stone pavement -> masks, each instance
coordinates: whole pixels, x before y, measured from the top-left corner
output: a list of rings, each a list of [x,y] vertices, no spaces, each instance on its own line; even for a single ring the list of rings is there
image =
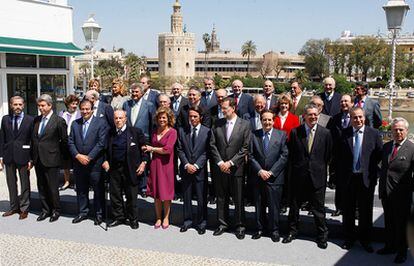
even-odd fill
[[[231,233],[226,233],[219,237],[214,237],[209,229],[205,235],[199,236],[195,230],[190,230],[185,233],[179,233],[180,204],[174,209],[176,222],[167,229],[153,229],[153,218],[150,210],[151,200],[139,200],[141,205],[146,202],[149,207],[139,207],[146,211],[148,217],[142,220],[138,230],[133,230],[126,226],[111,228],[107,231],[98,226],[94,226],[91,219],[75,225],[71,224],[73,215],[64,214],[56,223],[42,222],[36,222],[37,214],[32,212],[26,220],[19,221],[17,215],[4,218],[0,216],[0,265],[109,265],[259,265],[263,264],[292,265],[391,265],[394,256],[381,256],[364,252],[358,244],[350,251],[343,250],[338,246],[343,242],[337,238],[330,239],[327,250],[320,250],[316,245],[313,239],[313,234],[303,237],[287,245],[279,243],[274,243],[267,237],[256,240],[250,239],[250,235],[246,235],[246,239],[240,241]],[[8,195],[4,175],[0,173],[0,214],[8,209]],[[374,248],[378,250],[382,245],[374,242]],[[414,265],[411,257],[405,265]],[[36,187],[33,183],[32,191],[36,192]],[[35,175],[30,178],[35,184]],[[70,190],[64,194],[72,194]]]

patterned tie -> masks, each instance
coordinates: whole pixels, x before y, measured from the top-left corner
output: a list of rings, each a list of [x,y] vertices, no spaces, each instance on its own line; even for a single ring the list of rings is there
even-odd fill
[[[313,128],[309,131],[308,140],[308,151],[310,155],[312,147],[313,146],[314,136],[315,129]]]
[[[237,94],[234,98],[235,102],[235,111],[237,111],[238,107],[238,97]]]
[[[265,132],[264,141],[263,139],[263,144],[264,152],[266,153],[269,147],[270,138],[269,137],[269,132]]]
[[[212,92],[207,92],[206,95],[206,99],[207,107],[209,105],[211,98],[211,96]]]
[[[394,146],[390,159],[390,161],[394,160],[396,157],[398,153],[398,149],[400,145],[401,144],[395,143]]]
[[[138,106],[138,102],[135,102],[132,108],[131,109],[131,124],[134,125],[135,125],[135,123],[138,117],[139,110]]]
[[[360,162],[361,144],[361,138],[360,134],[361,132],[359,130],[355,132],[355,141],[353,149],[353,172],[359,172],[360,170]]]
[[[343,118],[342,127],[343,129],[347,128],[349,123],[349,119],[348,114],[344,114]]]
[[[178,111],[179,101],[178,98],[174,103],[173,108],[175,113],[179,112]]]

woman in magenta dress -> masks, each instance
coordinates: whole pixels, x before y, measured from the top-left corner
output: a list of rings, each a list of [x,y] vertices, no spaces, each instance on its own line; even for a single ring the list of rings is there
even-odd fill
[[[175,121],[174,115],[171,109],[166,107],[159,107],[156,113],[155,117],[157,128],[151,135],[151,146],[147,145],[143,147],[143,150],[152,153],[152,158],[150,166],[150,175],[147,184],[147,194],[155,199],[155,203],[156,221],[154,226],[155,230],[162,226],[163,230],[169,227],[169,220],[171,201],[174,197],[174,178],[175,174],[174,169],[174,148],[177,138],[177,131],[173,128]],[[162,217],[162,207],[164,207],[164,217]]]

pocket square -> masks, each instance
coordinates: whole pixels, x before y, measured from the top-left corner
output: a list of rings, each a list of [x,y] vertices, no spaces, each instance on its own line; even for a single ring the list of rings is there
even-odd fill
[[[137,143],[131,142],[130,146],[135,146],[136,144]]]
[[[100,114],[100,117],[103,117],[104,115],[105,114]]]
[[[398,158],[400,159],[398,160],[404,160],[408,159],[404,156],[402,156]]]

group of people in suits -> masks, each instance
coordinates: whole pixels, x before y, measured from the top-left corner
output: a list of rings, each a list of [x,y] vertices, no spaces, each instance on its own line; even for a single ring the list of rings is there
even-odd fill
[[[190,87],[186,97],[182,94],[183,86],[177,82],[172,85],[170,97],[151,88],[151,80],[146,76],[130,86],[130,96],[126,96],[123,81],[113,80],[113,99],[100,96],[99,80],[92,80],[84,99],[67,98],[67,110],[59,116],[54,113],[52,98],[46,94],[40,96],[37,101],[40,115],[34,118],[24,114],[24,99],[17,95],[10,99],[10,115],[3,116],[0,133],[0,151],[1,165],[5,165],[10,197],[10,210],[2,215],[9,216],[19,212],[19,219],[27,218],[30,199],[29,169],[35,167],[42,211],[36,220],[41,221],[49,217],[50,222],[56,221],[61,213],[58,174],[60,168],[72,169],[75,180],[79,212],[72,222],[79,223],[86,219],[91,212],[88,195],[91,187],[94,193],[93,206],[95,225],[101,224],[105,218],[104,179],[109,176],[112,217],[111,227],[127,223],[133,229],[138,229],[137,195],[154,197],[155,201],[155,228],[168,229],[170,222],[171,202],[179,193],[183,200],[183,223],[179,231],[184,232],[193,227],[202,235],[206,232],[208,199],[214,198],[217,206],[217,226],[213,234],[218,236],[233,228],[237,239],[244,239],[246,230],[244,210],[246,199],[252,202],[256,211],[256,228],[252,238],[258,239],[267,234],[274,242],[280,241],[280,214],[289,206],[288,233],[281,242],[289,243],[299,236],[300,210],[305,204],[315,219],[317,247],[327,248],[328,228],[326,223],[325,196],[327,184],[332,183],[336,188],[334,215],[343,215],[344,238],[343,249],[350,249],[357,239],[366,251],[373,252],[371,241],[374,191],[380,175],[380,197],[384,207],[387,237],[386,246],[377,252],[381,254],[397,253],[395,262],[405,262],[407,250],[405,227],[409,216],[413,193],[414,145],[407,139],[408,123],[404,118],[395,118],[391,124],[393,140],[383,145],[378,129],[382,120],[378,102],[367,96],[368,88],[366,84],[356,84],[354,97],[335,92],[335,80],[329,77],[324,80],[324,92],[311,97],[303,95],[301,83],[293,80],[290,92],[275,95],[273,82],[266,80],[263,86],[263,94],[252,96],[244,92],[242,80],[232,81],[232,95],[223,89],[215,89],[214,78],[204,79],[204,92],[195,86]],[[17,196],[16,171],[21,179],[21,198]],[[197,200],[197,213],[193,217],[192,202],[194,195]],[[234,218],[230,219],[229,204],[234,204]],[[359,215],[358,231],[355,225],[356,209]]]

